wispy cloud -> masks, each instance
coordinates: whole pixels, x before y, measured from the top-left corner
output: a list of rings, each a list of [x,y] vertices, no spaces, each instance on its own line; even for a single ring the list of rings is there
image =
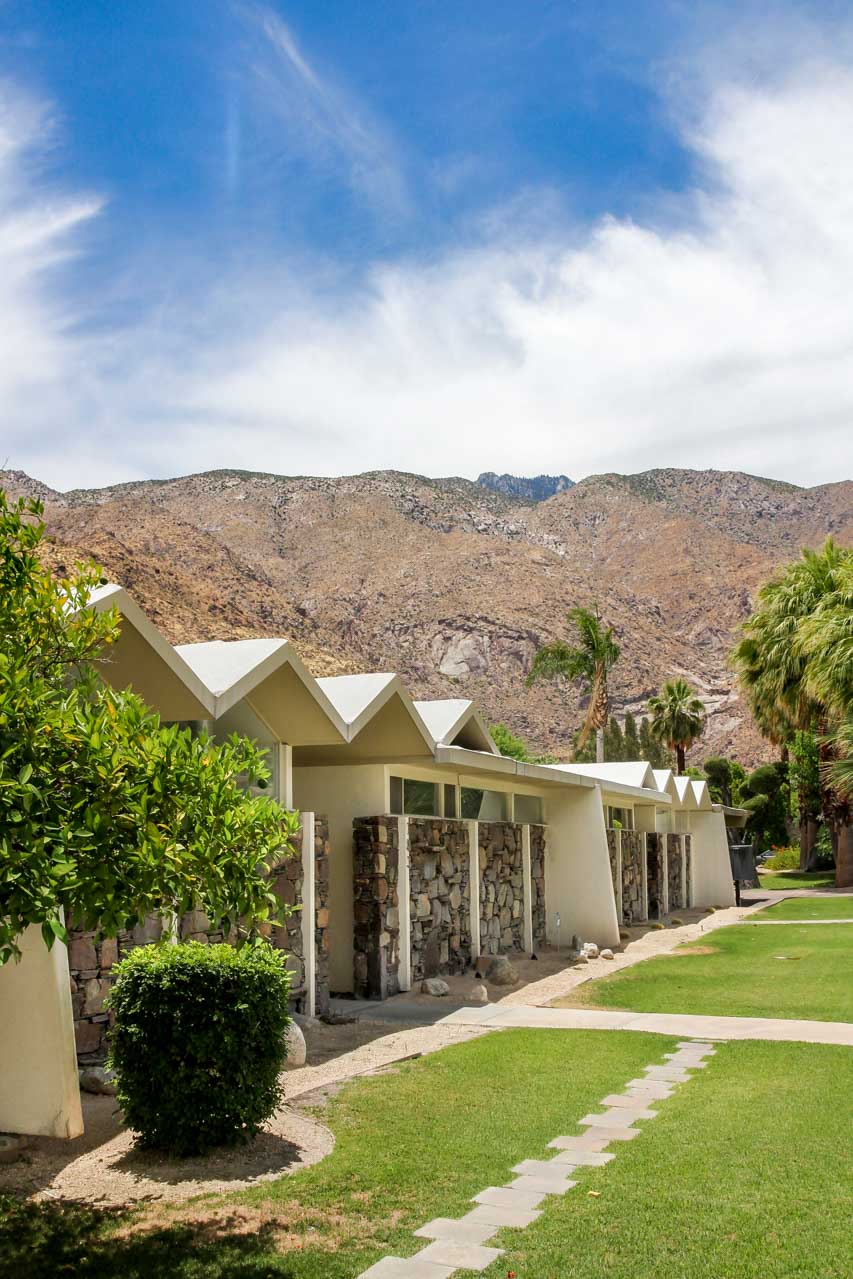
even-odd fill
[[[690,105],[685,139],[703,179],[684,196],[664,195],[642,223],[606,217],[590,229],[529,220],[520,205],[512,218],[495,217],[479,245],[432,258],[369,263],[358,283],[334,265],[269,259],[262,273],[227,273],[179,294],[167,312],[140,315],[132,330],[81,341],[68,330],[74,304],[42,263],[55,260],[97,210],[92,201],[52,200],[59,222],[52,222],[42,183],[21,160],[27,146],[37,146],[41,127],[9,126],[12,160],[0,172],[4,225],[33,225],[32,233],[11,230],[0,252],[16,265],[0,299],[2,314],[20,346],[0,364],[0,394],[11,461],[62,487],[148,474],[165,475],[223,465],[262,467],[287,473],[336,473],[382,467],[473,475],[481,469],[586,472],[668,465],[733,467],[809,484],[850,473],[853,411],[853,172],[847,162],[853,127],[853,61],[839,54],[754,83],[717,78],[709,95]],[[339,118],[298,49],[284,41],[277,56],[326,130]],[[337,142],[343,154],[357,154],[359,133]]]
[[[260,6],[242,7],[249,40],[249,62],[255,90],[264,109],[278,120],[281,145],[288,154],[298,154],[310,164],[343,181],[378,214],[396,218],[408,213],[410,207],[399,149],[389,130],[354,92],[338,82],[331,73],[319,71],[300,48],[291,29],[272,9]]]

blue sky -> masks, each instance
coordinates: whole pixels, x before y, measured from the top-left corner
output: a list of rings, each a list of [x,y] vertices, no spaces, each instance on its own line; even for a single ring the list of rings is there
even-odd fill
[[[481,469],[585,473],[669,465],[737,467],[809,483],[836,479],[849,462],[852,327],[838,289],[850,272],[853,236],[843,225],[851,180],[845,130],[853,120],[853,63],[845,5],[498,0],[302,0],[298,4],[146,0],[146,4],[0,0],[0,285],[9,338],[0,359],[0,439],[5,460],[61,487],[228,466],[328,474],[379,467],[474,475]]]

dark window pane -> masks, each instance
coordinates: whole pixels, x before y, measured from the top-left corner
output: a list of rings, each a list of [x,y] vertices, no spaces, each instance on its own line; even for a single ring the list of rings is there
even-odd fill
[[[457,816],[456,809],[456,785],[444,784],[444,816],[448,818],[454,818]]]
[[[404,779],[404,813],[412,815],[418,815],[433,816],[437,814],[437,801],[436,784],[428,782]]]
[[[391,814],[399,815],[403,813],[403,786],[402,779],[391,775],[390,782],[390,810]]]

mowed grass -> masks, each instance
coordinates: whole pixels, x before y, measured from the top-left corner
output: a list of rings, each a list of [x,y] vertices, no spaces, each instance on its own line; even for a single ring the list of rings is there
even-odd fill
[[[809,919],[853,919],[853,897],[832,896],[828,897],[791,898],[775,904],[760,912],[755,918],[765,918],[790,920]],[[853,935],[851,935],[851,945],[853,945]]]
[[[848,925],[792,925],[771,927],[745,924],[717,929],[701,941],[681,946],[669,955],[656,957],[603,979],[583,984],[572,995],[554,1002],[557,1007],[588,1006],[649,1012],[673,1012],[713,1015],[853,1021],[853,933]]]
[[[175,1209],[147,1208],[144,1234],[138,1219],[101,1210],[35,1205],[14,1211],[0,1202],[0,1275],[50,1279],[66,1274],[96,1279],[351,1279],[386,1253],[408,1256],[424,1245],[411,1232],[435,1215],[462,1215],[471,1208],[470,1198],[488,1185],[507,1182],[512,1164],[543,1152],[549,1140],[567,1130],[609,1092],[620,1087],[673,1047],[675,1040],[654,1035],[512,1030],[483,1037],[396,1067],[396,1072],[352,1082],[317,1116],[333,1130],[337,1144],[332,1154],[315,1167],[249,1191]]]
[[[797,889],[806,889],[835,888],[835,871],[823,871],[821,872],[797,872],[781,873],[759,872],[759,881],[762,888],[769,891],[781,891]]]
[[[503,1279],[511,1270],[521,1279],[755,1279],[848,1279],[853,1271],[850,1224],[853,1213],[853,1187],[849,1159],[853,1133],[853,1049],[810,1045],[740,1042],[721,1045],[708,1067],[659,1106],[659,1118],[641,1123],[642,1136],[619,1146],[616,1159],[603,1169],[574,1173],[580,1184],[561,1199],[546,1200],[545,1215],[525,1231],[502,1231],[500,1242],[507,1252],[484,1272],[487,1279]]]

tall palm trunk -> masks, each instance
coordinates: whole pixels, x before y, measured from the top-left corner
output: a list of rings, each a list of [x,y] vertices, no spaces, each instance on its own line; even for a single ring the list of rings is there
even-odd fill
[[[604,738],[605,729],[599,726],[596,730],[596,763],[601,763],[605,762]]]
[[[683,776],[685,772],[686,764],[686,757],[685,748],[681,745],[676,744],[677,770],[678,775]]]

